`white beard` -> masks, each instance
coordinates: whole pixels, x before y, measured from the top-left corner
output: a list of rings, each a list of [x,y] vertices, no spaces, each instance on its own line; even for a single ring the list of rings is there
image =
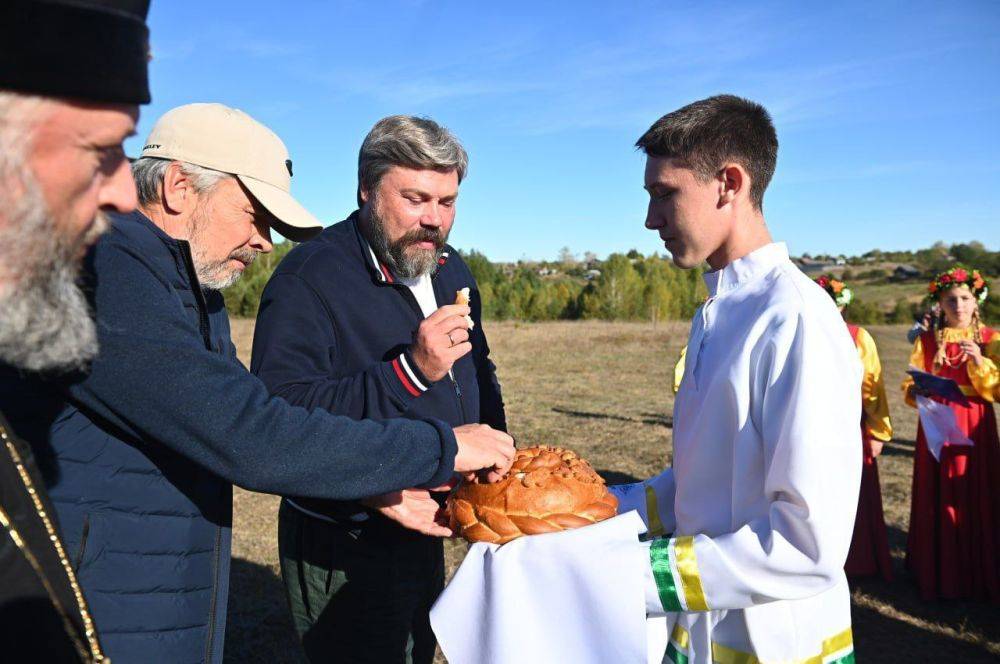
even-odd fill
[[[192,258],[200,287],[205,290],[221,291],[235,284],[242,277],[242,272],[229,266],[230,258],[241,260],[249,266],[256,258],[260,251],[247,247],[243,247],[234,251],[223,260],[212,260],[205,251],[202,242],[202,237],[211,221],[208,214],[204,209],[200,209],[191,217],[188,242],[191,248]]]
[[[86,237],[78,239],[65,238],[49,213],[40,189],[29,171],[9,154],[0,157],[6,164],[0,162],[0,360],[20,369],[41,372],[70,371],[85,368],[98,352],[96,328],[87,300],[77,282],[81,244],[92,242],[107,226],[107,220],[100,214]]]

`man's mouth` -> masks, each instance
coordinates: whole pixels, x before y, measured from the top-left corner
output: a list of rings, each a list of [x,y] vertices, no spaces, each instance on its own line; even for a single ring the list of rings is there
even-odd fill
[[[259,252],[250,250],[246,251],[240,251],[230,255],[230,260],[239,264],[239,269],[244,270],[252,264],[256,258]]]

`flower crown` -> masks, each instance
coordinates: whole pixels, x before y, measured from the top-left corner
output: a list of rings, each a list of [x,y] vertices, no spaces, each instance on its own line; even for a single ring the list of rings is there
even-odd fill
[[[838,307],[849,305],[853,299],[853,292],[850,288],[846,287],[845,283],[834,278],[834,276],[829,274],[818,277],[814,281],[828,293],[835,302]]]
[[[988,283],[978,270],[968,268],[960,264],[935,276],[928,286],[929,296],[935,298],[943,291],[956,286],[966,286],[973,294],[981,305],[985,301],[988,295]]]

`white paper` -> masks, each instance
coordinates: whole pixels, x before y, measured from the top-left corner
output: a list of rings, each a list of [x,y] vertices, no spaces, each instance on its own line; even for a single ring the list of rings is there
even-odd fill
[[[940,456],[942,448],[946,444],[962,446],[971,446],[975,443],[963,434],[958,424],[953,411],[949,406],[917,394],[916,399],[920,421],[929,450],[936,461],[940,462]]]
[[[630,512],[591,526],[557,533],[521,537],[503,546],[481,543],[473,544],[456,574],[430,612],[431,625],[449,664],[518,664],[571,662],[575,664],[644,664],[647,660],[647,632],[642,569],[650,564],[637,536],[646,530],[638,514]]]

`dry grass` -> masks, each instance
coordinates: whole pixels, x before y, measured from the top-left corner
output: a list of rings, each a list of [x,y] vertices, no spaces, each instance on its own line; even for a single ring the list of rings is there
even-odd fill
[[[548,443],[573,447],[591,461],[611,483],[645,478],[670,463],[673,397],[670,390],[673,363],[686,338],[687,326],[675,323],[652,325],[634,323],[561,322],[557,323],[492,323],[487,326],[503,386],[511,431],[521,444]],[[853,585],[855,642],[860,661],[928,661],[995,662],[1000,655],[1000,624],[995,606],[962,602],[923,603],[903,571],[916,419],[913,411],[903,405],[896,387],[910,355],[903,327],[870,327],[880,349],[886,374],[896,435],[879,460],[883,494],[896,575],[895,582],[863,581]],[[237,490],[235,495],[233,569],[226,660],[236,662],[301,662],[286,611],[276,557],[276,497]],[[233,336],[242,357],[247,362],[253,321],[234,321]],[[460,562],[466,548],[458,542],[447,542],[445,551],[452,569]]]

